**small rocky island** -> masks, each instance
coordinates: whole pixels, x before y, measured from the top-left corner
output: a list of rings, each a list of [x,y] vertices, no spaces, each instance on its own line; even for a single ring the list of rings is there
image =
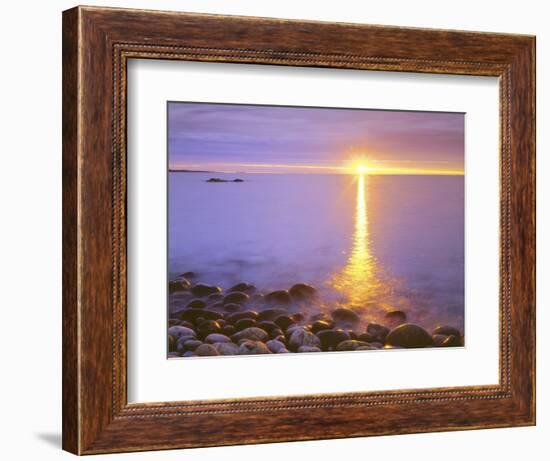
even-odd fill
[[[463,333],[456,328],[446,325],[437,327],[430,333],[421,326],[407,322],[407,313],[395,309],[386,313],[383,324],[365,321],[355,310],[342,307],[312,314],[308,306],[317,304],[319,294],[313,286],[303,283],[296,284],[287,289],[263,293],[250,283],[241,282],[224,291],[221,287],[195,282],[196,274],[188,271],[169,283],[168,358],[204,356],[266,354],[372,350],[383,349],[441,347],[463,347]]]
[[[237,183],[244,182],[244,180],[239,178],[238,178],[231,180],[230,180],[214,177],[207,179],[206,182],[213,183],[225,183],[232,182]]]

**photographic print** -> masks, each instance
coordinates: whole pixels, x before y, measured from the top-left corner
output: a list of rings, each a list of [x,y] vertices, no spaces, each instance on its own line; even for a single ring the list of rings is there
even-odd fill
[[[168,166],[168,297],[167,346],[169,358],[263,354],[381,351],[409,348],[458,347],[464,346],[464,113],[183,102],[167,102]]]

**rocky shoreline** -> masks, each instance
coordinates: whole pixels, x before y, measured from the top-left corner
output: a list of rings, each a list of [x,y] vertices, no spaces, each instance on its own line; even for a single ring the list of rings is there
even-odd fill
[[[307,315],[309,305],[317,304],[319,295],[316,289],[308,284],[298,283],[288,289],[262,293],[251,283],[241,282],[224,291],[220,287],[195,282],[197,276],[192,272],[186,272],[169,282],[168,358],[180,357],[263,354],[374,350],[381,349],[439,347],[462,347],[464,342],[462,332],[450,325],[442,325],[429,332],[421,326],[407,322],[407,313],[397,310],[386,312],[383,323],[365,322],[354,310],[343,307],[339,307]]]

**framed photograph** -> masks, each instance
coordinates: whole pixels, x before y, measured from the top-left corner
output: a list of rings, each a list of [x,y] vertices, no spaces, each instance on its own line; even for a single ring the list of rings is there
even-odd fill
[[[63,447],[70,452],[84,454],[531,425],[535,424],[535,39],[531,36],[87,7],[77,7],[63,13]]]

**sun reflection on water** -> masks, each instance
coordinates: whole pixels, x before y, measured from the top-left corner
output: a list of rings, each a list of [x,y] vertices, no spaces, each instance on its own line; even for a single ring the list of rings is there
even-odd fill
[[[330,284],[335,290],[343,295],[346,307],[359,308],[367,308],[370,303],[388,301],[392,291],[390,284],[381,280],[379,265],[371,250],[371,242],[369,236],[369,213],[367,201],[369,190],[368,175],[359,173],[356,177],[357,190],[354,223],[354,231],[352,239],[352,244],[349,256],[343,269],[333,276]]]

